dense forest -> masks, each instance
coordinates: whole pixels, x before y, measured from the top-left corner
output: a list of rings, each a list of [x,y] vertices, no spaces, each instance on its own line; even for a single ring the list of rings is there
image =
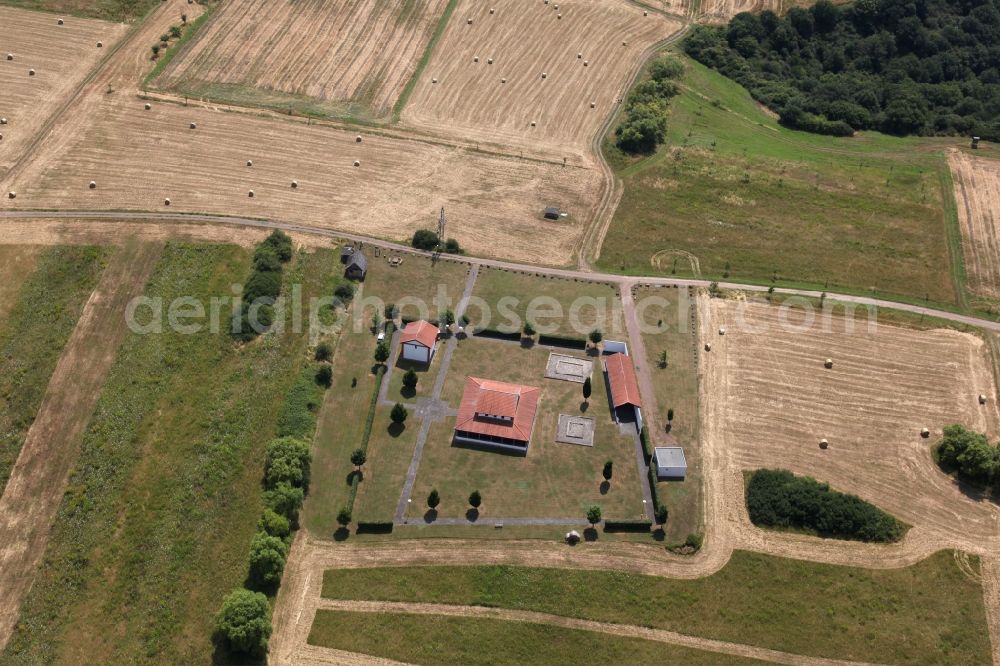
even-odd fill
[[[809,9],[791,8],[783,18],[768,10],[758,15],[738,13],[726,27],[698,26],[683,44],[688,55],[744,85],[755,99],[779,114],[783,125],[833,135],[851,135],[854,130],[875,129],[895,135],[974,134],[989,140],[1000,141],[1000,0],[860,0],[841,8],[826,0],[821,0]]]

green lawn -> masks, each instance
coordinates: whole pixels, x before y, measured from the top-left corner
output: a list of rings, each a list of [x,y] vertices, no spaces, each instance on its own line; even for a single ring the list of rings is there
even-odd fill
[[[390,418],[391,407],[382,406],[377,409],[373,429],[369,440],[368,457],[364,479],[360,485],[354,509],[355,519],[361,521],[391,521],[398,503],[413,454],[420,425],[418,421],[411,416],[403,428],[394,427]]]
[[[940,552],[913,566],[901,569],[871,570],[784,559],[737,551],[722,571],[701,580],[675,580],[620,572],[488,566],[476,567],[423,567],[333,570],[325,572],[322,596],[340,599],[403,601],[490,606],[537,611],[578,618],[659,628],[696,636],[747,644],[811,656],[890,663],[957,664],[987,664],[992,662],[981,585],[970,579],[959,569],[950,551]]]
[[[764,663],[755,660],[709,653],[662,643],[531,623],[491,619],[349,612],[343,611],[318,610],[308,640],[311,644],[418,664],[467,666],[493,664],[567,664],[600,663],[610,664],[677,663],[700,665]]]
[[[307,345],[306,335],[290,332],[284,335],[264,336],[240,349],[226,333],[128,335],[113,365],[84,438],[81,452],[54,524],[46,555],[3,659],[4,663],[206,663],[212,660],[211,621],[225,594],[245,581],[249,543],[261,511],[261,483],[266,442],[276,434],[284,403],[300,376]],[[169,300],[183,295],[203,299],[230,294],[230,285],[247,279],[251,253],[238,247],[172,243],[167,246],[144,293]],[[335,261],[329,251],[296,257],[284,283],[301,280],[305,302],[319,294]]]
[[[702,276],[753,282],[780,282],[876,293],[955,304],[957,293],[949,249],[952,222],[943,205],[952,195],[940,176],[947,169],[937,140],[899,139],[873,133],[840,139],[787,130],[759,109],[742,87],[686,58],[687,72],[680,95],[672,100],[667,144],[653,156],[635,161],[626,159],[612,146],[606,148],[626,188],[598,262],[603,269],[633,273],[691,276],[696,270],[684,255],[670,255],[669,251],[684,251],[696,256]],[[650,262],[658,252],[668,253],[656,267]]]
[[[0,252],[0,278],[4,283],[4,303],[0,305],[0,381],[0,494],[4,488],[40,405],[57,362],[105,265],[107,250],[94,247],[56,247],[38,250],[10,246]]]
[[[596,358],[592,377],[593,392],[586,410],[582,409],[581,384],[543,378],[549,350],[537,347],[526,349],[517,344],[479,338],[460,341],[452,359],[442,398],[457,409],[468,376],[525,384],[542,389],[533,435],[526,457],[452,446],[453,417],[433,424],[424,450],[414,489],[410,519],[423,517],[426,499],[431,489],[437,487],[443,501],[438,509],[440,517],[463,517],[468,508],[466,501],[472,490],[479,489],[485,499],[480,511],[483,521],[495,517],[547,517],[585,520],[586,509],[594,503],[603,507],[605,518],[636,519],[644,517],[633,438],[620,434],[611,417],[602,371]],[[559,414],[584,415],[596,419],[595,446],[589,447],[554,442]],[[614,474],[610,486],[602,492],[602,467],[608,459],[614,461]]]
[[[635,299],[641,311],[646,332],[643,336],[647,354],[645,361],[651,373],[661,423],[666,424],[667,410],[674,409],[674,419],[670,425],[670,433],[684,449],[688,467],[685,481],[658,481],[658,488],[661,497],[668,507],[669,517],[665,527],[668,543],[682,542],[690,533],[702,532],[702,460],[699,436],[699,408],[696,324],[691,322],[691,315],[696,313],[696,302],[687,288],[644,288],[637,291]],[[660,353],[667,351],[667,367],[660,368]]]
[[[625,335],[624,322],[616,287],[603,284],[548,277],[497,269],[481,269],[468,313],[473,324],[497,330],[520,331],[524,321],[530,319],[538,332],[585,340],[591,329],[600,328],[608,338],[619,338]],[[483,316],[484,306],[490,317]],[[535,303],[531,312],[528,307]]]
[[[433,391],[435,381],[439,373],[441,362],[441,354],[436,353],[430,365],[412,362],[399,359],[389,378],[389,388],[386,397],[391,401],[406,403],[414,403],[418,398],[429,397]],[[406,389],[403,385],[403,378],[408,369],[413,369],[418,377],[418,384],[414,390]],[[443,348],[444,340],[439,345],[439,350]]]
[[[0,4],[26,9],[47,11],[51,12],[118,22],[130,22],[142,17],[155,6],[159,5],[161,0],[0,0]]]

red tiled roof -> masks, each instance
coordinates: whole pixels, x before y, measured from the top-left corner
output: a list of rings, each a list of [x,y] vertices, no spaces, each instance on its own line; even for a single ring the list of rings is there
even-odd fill
[[[634,367],[630,357],[620,353],[615,353],[608,356],[605,362],[606,369],[610,386],[613,405],[616,408],[626,405],[641,407],[641,399]]]
[[[466,381],[465,387],[456,422],[456,430],[521,441],[526,443],[530,441],[540,395],[540,389],[532,387],[470,377]],[[482,415],[511,418],[510,422],[486,418]]]
[[[433,349],[435,345],[439,331],[437,327],[426,321],[420,320],[409,323],[400,334],[400,344],[404,344],[410,342],[416,342],[425,347]]]

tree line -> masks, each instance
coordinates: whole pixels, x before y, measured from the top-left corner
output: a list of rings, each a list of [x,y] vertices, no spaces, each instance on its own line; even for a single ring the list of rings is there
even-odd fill
[[[944,427],[943,436],[935,448],[934,457],[945,472],[955,473],[964,480],[980,486],[995,487],[1000,481],[1000,448],[989,443],[986,435],[969,430],[960,424]]]
[[[809,9],[794,7],[783,18],[768,10],[756,15],[741,12],[726,26],[697,26],[684,42],[684,50],[695,59],[745,86],[755,99],[777,113],[785,126],[819,133],[848,136],[856,130],[873,129],[896,135],[976,135],[992,141],[1000,140],[1000,13],[997,0],[860,0],[840,8],[828,0],[820,0]]]

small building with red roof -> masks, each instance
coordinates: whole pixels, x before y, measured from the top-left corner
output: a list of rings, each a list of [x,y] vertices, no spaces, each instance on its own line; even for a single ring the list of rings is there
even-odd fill
[[[531,438],[541,392],[538,388],[484,379],[469,377],[466,382],[456,421],[454,439],[456,443],[501,450],[526,455]]]
[[[605,371],[611,396],[611,400],[617,420],[621,422],[623,416],[634,416],[637,427],[641,430],[641,409],[642,405],[636,373],[631,357],[622,353],[612,353],[605,358]]]
[[[426,321],[421,320],[408,323],[400,335],[401,355],[402,359],[418,363],[430,364],[436,351],[439,330],[437,326]]]

